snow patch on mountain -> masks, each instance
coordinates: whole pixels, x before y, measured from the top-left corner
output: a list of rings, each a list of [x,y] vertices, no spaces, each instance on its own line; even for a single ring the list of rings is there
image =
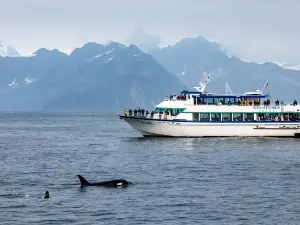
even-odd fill
[[[15,79],[11,82],[13,83],[8,84],[9,87],[17,86],[19,84],[16,83],[16,79]]]
[[[104,54],[106,55],[112,53],[115,49],[114,47],[113,49],[108,51],[105,53]]]
[[[104,55],[102,54],[98,55],[96,55],[95,58],[98,58]]]
[[[24,78],[25,84],[27,84],[27,85],[36,81],[34,78],[27,78],[26,76],[25,80]]]

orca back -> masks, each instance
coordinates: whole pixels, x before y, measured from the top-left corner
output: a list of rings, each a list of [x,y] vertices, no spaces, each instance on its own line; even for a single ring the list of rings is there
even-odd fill
[[[101,182],[95,183],[91,183],[89,182],[84,178],[80,175],[77,175],[80,180],[81,186],[81,187],[90,186],[96,186],[113,187],[127,187],[128,185],[133,183],[127,181],[123,179],[113,180]]]
[[[80,180],[81,186],[82,187],[86,186],[90,186],[91,184],[84,178],[80,175],[77,175]]]

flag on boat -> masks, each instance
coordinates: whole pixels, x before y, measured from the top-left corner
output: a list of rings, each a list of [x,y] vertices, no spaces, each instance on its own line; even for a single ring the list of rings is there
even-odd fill
[[[265,85],[265,88],[268,88],[268,80]]]

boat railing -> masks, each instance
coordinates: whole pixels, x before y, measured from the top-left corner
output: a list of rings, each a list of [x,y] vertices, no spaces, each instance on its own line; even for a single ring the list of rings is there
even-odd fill
[[[219,102],[217,103],[205,103],[191,104],[188,105],[208,106],[207,105],[224,106],[296,106],[299,104],[295,103],[290,103],[270,104],[272,103],[268,104],[263,104],[265,103],[259,104],[255,104],[247,103],[249,104],[241,103],[226,103],[224,104]]]
[[[134,113],[131,114],[127,112],[125,112],[121,114],[122,116],[134,118],[149,119],[158,119],[169,120],[173,120],[177,115],[176,116],[165,113],[150,113],[146,114]]]

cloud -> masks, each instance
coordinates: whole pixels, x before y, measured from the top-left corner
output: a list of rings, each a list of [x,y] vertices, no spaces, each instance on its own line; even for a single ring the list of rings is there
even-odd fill
[[[135,29],[135,30],[131,36],[125,39],[125,42],[129,44],[134,44],[140,48],[145,51],[149,51],[159,47],[159,46],[161,42],[161,38],[159,37],[152,36],[144,32],[142,28],[137,28],[139,29]]]

